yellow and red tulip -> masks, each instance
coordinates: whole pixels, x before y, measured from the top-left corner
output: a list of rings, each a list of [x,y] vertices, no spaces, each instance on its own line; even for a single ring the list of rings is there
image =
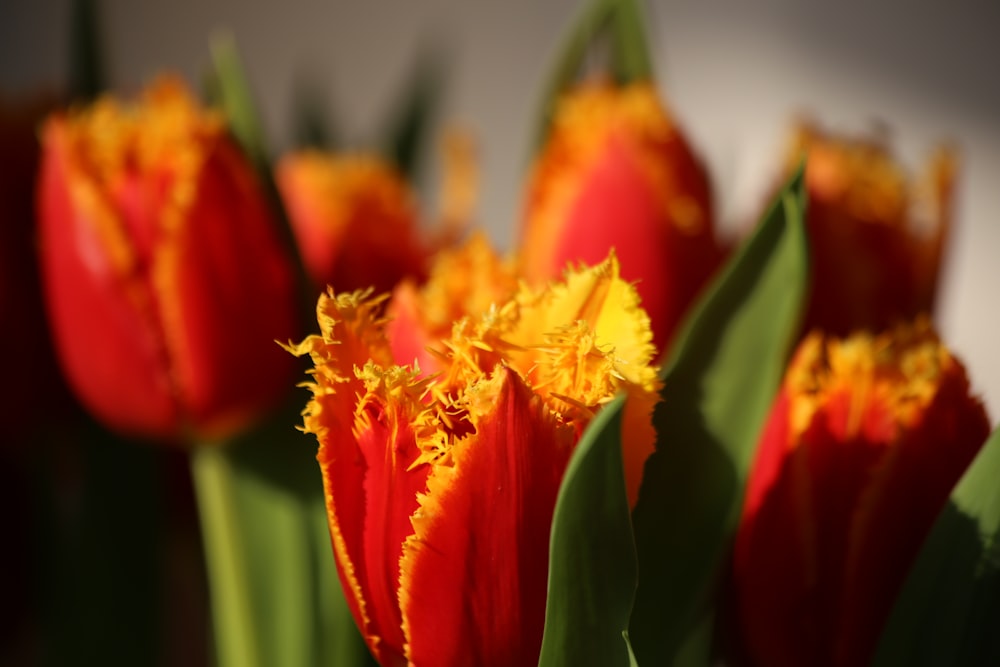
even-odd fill
[[[312,399],[305,413],[305,430],[317,436],[334,553],[349,606],[373,654],[382,664],[475,665],[533,664],[537,662],[544,623],[550,525],[558,488],[572,450],[595,412],[621,389],[637,399],[628,403],[646,414],[644,431],[625,440],[653,440],[649,417],[657,383],[649,323],[633,287],[621,278],[614,257],[597,266],[568,273],[563,281],[537,290],[524,286],[510,299],[477,316],[460,318],[437,350],[441,368],[436,376],[424,377],[418,368],[396,365],[380,299],[363,292],[321,296],[317,309],[321,332],[290,348],[313,359]],[[392,336],[408,336],[408,328],[392,329]]]
[[[634,281],[653,322],[657,349],[662,353],[688,307],[722,260],[715,236],[710,190],[706,172],[650,83],[635,83],[622,88],[604,83],[588,83],[568,93],[557,106],[548,140],[535,166],[529,182],[520,244],[520,267],[527,279],[536,284],[557,276],[568,262],[599,262],[612,247],[621,259],[625,279]]]
[[[804,340],[794,358],[765,427],[748,484],[741,525],[736,538],[732,573],[734,622],[747,664],[775,667],[786,665],[844,666],[868,664],[890,610],[921,545],[954,486],[987,437],[990,426],[982,404],[971,396],[964,368],[939,341],[925,319],[882,335],[857,334],[847,339],[825,338],[815,333]]]
[[[371,286],[378,292],[388,291],[405,276],[422,277],[426,271],[428,249],[419,235],[417,206],[414,196],[398,171],[387,162],[373,155],[355,154],[341,156],[316,150],[307,150],[286,155],[279,163],[275,171],[276,179],[307,272],[317,287],[331,286],[338,291],[350,291]]]
[[[849,139],[827,134],[809,123],[798,126],[792,144],[790,163],[797,165],[803,154],[807,155],[806,184],[808,195],[807,223],[811,241],[811,289],[804,330],[815,328],[843,336],[857,329],[881,330],[933,310],[943,247],[950,227],[956,166],[954,154],[942,148],[929,163],[924,181],[915,184],[882,144],[875,140]]]
[[[96,416],[117,430],[141,436],[171,439],[180,437],[221,438],[242,427],[283,394],[292,366],[272,341],[295,333],[293,269],[276,233],[266,200],[251,168],[228,135],[222,115],[199,108],[179,80],[164,77],[145,90],[140,101],[127,105],[109,97],[48,119],[43,132],[43,156],[38,194],[43,272],[49,314],[65,372],[79,397]]]

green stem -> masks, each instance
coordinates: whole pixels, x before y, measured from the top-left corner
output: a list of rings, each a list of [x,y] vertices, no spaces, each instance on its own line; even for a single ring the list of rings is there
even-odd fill
[[[197,447],[192,454],[192,470],[202,528],[204,547],[210,586],[215,641],[219,667],[259,667],[260,663],[249,590],[248,572],[244,554],[244,547],[233,487],[233,473],[225,452],[221,447],[208,445]]]

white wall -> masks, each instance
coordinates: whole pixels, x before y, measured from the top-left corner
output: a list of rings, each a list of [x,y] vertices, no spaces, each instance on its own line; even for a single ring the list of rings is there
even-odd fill
[[[944,337],[970,367],[974,386],[983,391],[994,415],[1000,415],[1000,311],[997,307],[1000,198],[1000,58],[1000,5],[990,0],[864,2],[704,0],[648,3],[659,79],[668,98],[710,165],[723,215],[734,225],[758,207],[791,116],[806,109],[825,123],[846,130],[866,129],[878,120],[889,124],[902,158],[915,167],[939,139],[956,140],[964,153],[959,218],[944,280],[941,307]],[[328,2],[301,0],[239,2],[235,0],[98,0],[103,10],[106,54],[114,86],[130,90],[163,67],[173,68],[195,82],[207,61],[207,37],[223,26],[235,34],[258,94],[273,143],[280,148],[290,140],[290,101],[296,78],[305,73],[326,86],[339,128],[356,142],[364,142],[400,91],[419,46],[430,40],[452,52],[445,112],[478,133],[485,176],[481,218],[499,245],[511,244],[537,97],[549,59],[578,3],[563,0],[457,0]],[[7,0],[0,5],[0,92],[13,93],[46,83],[54,87],[64,80],[68,1]]]

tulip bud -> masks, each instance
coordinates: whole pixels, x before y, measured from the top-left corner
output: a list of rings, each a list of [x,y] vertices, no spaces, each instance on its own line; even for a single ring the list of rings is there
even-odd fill
[[[311,373],[312,398],[305,412],[305,430],[317,436],[333,548],[348,604],[374,656],[384,665],[526,665],[538,662],[545,616],[550,524],[560,483],[573,448],[597,410],[622,389],[643,398],[656,397],[657,381],[649,324],[633,286],[622,279],[613,256],[598,266],[568,273],[564,281],[534,290],[523,284],[510,299],[454,321],[450,335],[437,343],[440,372],[427,378],[411,367],[394,365],[392,335],[408,336],[409,328],[389,329],[381,318],[382,302],[360,292],[320,297],[317,312],[321,333],[288,348],[297,354],[310,354],[315,367]],[[645,438],[653,439],[647,411]]]
[[[427,252],[419,235],[417,210],[413,195],[399,173],[388,163],[374,156],[362,155],[337,156],[315,150],[308,150],[285,156],[276,167],[276,179],[307,272],[317,286],[331,286],[338,291],[351,291],[371,286],[379,293],[390,291],[399,280],[410,275],[421,277],[425,273]]]
[[[294,271],[277,237],[268,206],[251,168],[229,137],[222,116],[199,108],[178,80],[162,77],[144,92],[139,103],[127,106],[109,97],[49,119],[43,131],[43,157],[38,194],[43,272],[48,309],[62,363],[72,386],[87,407],[112,428],[134,435],[167,439],[183,437],[222,438],[243,427],[284,394],[291,364],[272,341],[294,332]]]
[[[806,184],[808,195],[807,224],[811,242],[811,288],[804,329],[818,328],[841,336],[857,329],[881,330],[923,314],[932,315],[943,249],[949,231],[956,166],[954,154],[943,148],[932,158],[922,183],[914,183],[879,142],[872,140],[850,140],[826,134],[810,124],[798,126],[790,153],[789,165],[797,165],[804,153],[807,157]]]
[[[644,307],[652,319],[657,350],[663,352],[691,303],[718,265],[722,256],[714,235],[712,206],[706,173],[649,82],[619,88],[599,83],[580,86],[558,103],[550,134],[529,181],[521,235],[520,266],[527,279],[536,284],[560,275],[568,264],[598,262],[613,248],[621,261],[624,278],[636,282]]]
[[[786,665],[844,666],[868,664],[896,597],[925,538],[953,488],[989,434],[989,423],[982,404],[970,396],[965,370],[936,337],[925,320],[879,336],[859,334],[843,340],[813,334],[800,344],[764,430],[749,481],[733,559],[733,620],[747,664],[774,667]]]

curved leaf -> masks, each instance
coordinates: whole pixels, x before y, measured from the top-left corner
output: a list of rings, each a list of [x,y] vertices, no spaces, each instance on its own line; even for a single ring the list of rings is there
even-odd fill
[[[746,480],[761,428],[782,376],[787,357],[797,332],[806,289],[808,256],[803,219],[805,200],[801,168],[782,190],[760,226],[702,300],[686,327],[665,372],[662,400],[653,416],[658,435],[656,450],[647,462],[639,499],[633,515],[641,576],[630,626],[631,643],[641,664],[706,664],[712,633],[713,598],[721,566],[737,525]]]
[[[873,664],[879,667],[898,665],[1000,665],[1000,497],[1000,429],[991,436],[956,487],[949,502],[935,523],[907,580],[884,630]]]
[[[621,453],[621,415],[625,396],[620,396],[601,410],[584,435],[572,456],[559,491],[552,524],[546,620],[539,665],[543,667],[573,666],[630,667],[630,652],[623,634],[627,626],[636,585],[636,564]]]

